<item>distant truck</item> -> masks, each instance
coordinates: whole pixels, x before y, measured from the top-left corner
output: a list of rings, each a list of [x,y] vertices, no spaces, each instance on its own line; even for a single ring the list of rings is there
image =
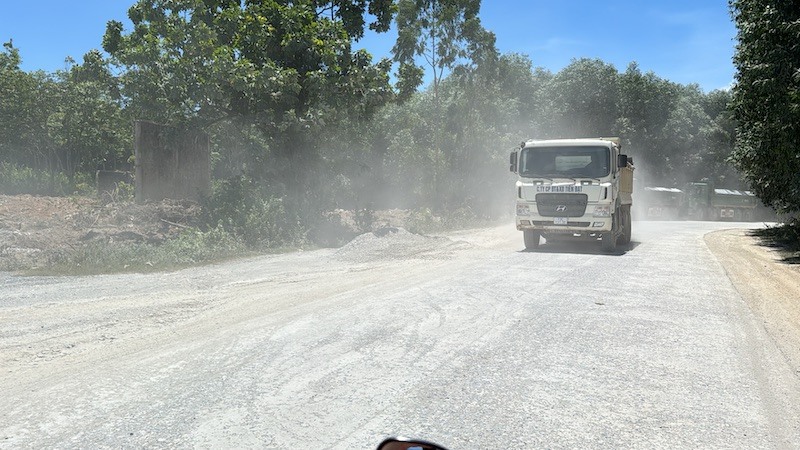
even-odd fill
[[[693,182],[688,184],[685,190],[684,206],[685,216],[691,220],[715,220],[750,221],[754,219],[756,208],[758,204],[757,198],[751,191],[745,191],[714,188],[713,184],[706,182]]]
[[[684,192],[678,188],[656,187],[647,186],[640,193],[642,197],[637,203],[641,208],[643,207],[646,218],[652,220],[675,220],[680,218],[684,201]]]
[[[618,244],[624,245],[629,243],[631,238],[631,213],[634,169],[632,159],[622,153],[619,138],[584,138],[578,139],[532,140],[522,142],[519,149],[510,154],[510,170],[519,176],[516,186],[516,228],[523,232],[525,249],[533,250],[539,246],[541,236],[546,239],[575,239],[600,240],[603,250],[613,251]]]

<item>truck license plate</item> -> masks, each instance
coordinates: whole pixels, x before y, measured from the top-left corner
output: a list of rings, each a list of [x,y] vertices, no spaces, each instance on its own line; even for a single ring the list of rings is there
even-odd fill
[[[555,217],[557,218],[554,218],[554,225],[567,225],[568,223],[568,218],[564,217],[563,218],[559,217]]]

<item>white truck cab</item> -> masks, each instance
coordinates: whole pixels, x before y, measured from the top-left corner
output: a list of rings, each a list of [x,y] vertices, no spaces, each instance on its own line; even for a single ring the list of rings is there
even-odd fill
[[[583,239],[600,240],[605,251],[613,251],[617,245],[629,243],[631,235],[631,213],[633,182],[633,161],[622,152],[619,138],[582,138],[575,139],[533,140],[522,142],[519,149],[511,153],[509,170],[520,175],[516,184],[516,227],[524,233],[525,249],[536,249],[542,236],[545,240],[558,239]]]

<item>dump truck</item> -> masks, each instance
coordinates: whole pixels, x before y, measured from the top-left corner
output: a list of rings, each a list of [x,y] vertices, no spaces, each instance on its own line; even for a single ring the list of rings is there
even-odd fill
[[[600,241],[603,250],[612,251],[619,245],[629,244],[631,237],[631,214],[634,168],[632,159],[623,153],[619,138],[582,138],[572,139],[530,140],[522,142],[519,148],[510,153],[510,170],[518,175],[516,186],[516,226],[523,234],[525,249],[532,250],[538,248],[541,240],[579,239]]]
[[[757,198],[752,192],[729,189],[715,188],[712,182],[703,181],[689,183],[684,190],[684,202],[685,216],[691,220],[714,220],[747,221],[753,220],[758,202]]]
[[[675,220],[680,218],[682,214],[684,202],[684,194],[681,189],[675,188],[652,186],[647,186],[640,192],[641,196],[637,204],[640,209],[644,209],[645,218],[652,220]]]

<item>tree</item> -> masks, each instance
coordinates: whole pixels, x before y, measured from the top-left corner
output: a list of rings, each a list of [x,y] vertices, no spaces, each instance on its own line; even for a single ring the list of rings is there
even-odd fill
[[[257,125],[267,137],[276,155],[286,158],[295,166],[290,176],[300,171],[298,157],[313,155],[317,141],[311,136],[347,117],[367,117],[394,96],[389,82],[390,60],[374,63],[366,51],[352,51],[352,41],[363,36],[367,13],[376,19],[368,27],[377,31],[387,31],[393,14],[393,3],[387,0],[281,1],[195,0],[139,0],[128,12],[135,29],[124,35],[121,22],[109,21],[103,43],[104,48],[124,70],[122,94],[135,117],[188,126],[206,128],[220,121],[230,120]]]
[[[732,0],[730,4],[738,31],[734,63],[737,71],[733,91],[734,116],[737,122],[737,145],[731,159],[755,192],[765,204],[772,206],[780,212],[800,212],[800,148],[797,143],[800,132],[800,45],[800,3],[787,0]]]
[[[670,184],[680,186],[688,182],[711,177],[712,161],[708,154],[708,142],[707,138],[712,121],[702,107],[703,94],[697,85],[688,85],[680,88],[679,94],[673,106],[669,112],[669,116],[663,129],[658,152],[660,161],[653,161],[662,172],[661,179]]]
[[[497,59],[494,34],[484,29],[481,25],[478,15],[480,8],[480,0],[399,0],[397,18],[398,38],[393,49],[394,59],[401,64],[399,72],[399,81],[404,92],[421,85],[424,70],[414,62],[419,55],[432,72],[434,97],[438,97],[439,86],[446,73],[453,70],[463,70],[470,67],[491,66]]]
[[[718,186],[731,187],[740,187],[744,185],[740,175],[729,161],[736,144],[736,126],[731,105],[732,99],[732,93],[728,90],[716,90],[707,94],[703,101],[703,108],[711,120],[707,133],[709,166],[713,169],[711,175]]]
[[[58,73],[57,94],[58,100],[47,121],[48,134],[56,147],[62,167],[70,177],[78,170],[91,173],[99,169],[107,170],[124,168],[131,153],[131,125],[120,104],[117,82],[110,72],[107,62],[98,50],[93,50],[85,54],[83,65],[73,65],[69,70]]]
[[[619,122],[615,130],[625,141],[626,146],[646,154],[657,150],[661,133],[670,116],[670,112],[674,107],[678,97],[678,85],[657,77],[653,72],[642,73],[637,63],[630,63],[625,72],[620,75],[619,80],[620,85]]]
[[[554,77],[548,87],[551,114],[544,131],[549,137],[587,137],[606,136],[613,132],[618,113],[617,108],[620,96],[618,79],[619,75],[615,67],[598,59],[583,59],[574,60]]]
[[[29,167],[55,170],[57,165],[53,147],[48,137],[46,127],[47,119],[57,102],[55,97],[56,85],[53,79],[42,71],[28,73],[21,70],[19,66],[22,59],[17,48],[9,41],[3,45],[3,51],[0,55],[0,156],[5,161],[24,165]]]

